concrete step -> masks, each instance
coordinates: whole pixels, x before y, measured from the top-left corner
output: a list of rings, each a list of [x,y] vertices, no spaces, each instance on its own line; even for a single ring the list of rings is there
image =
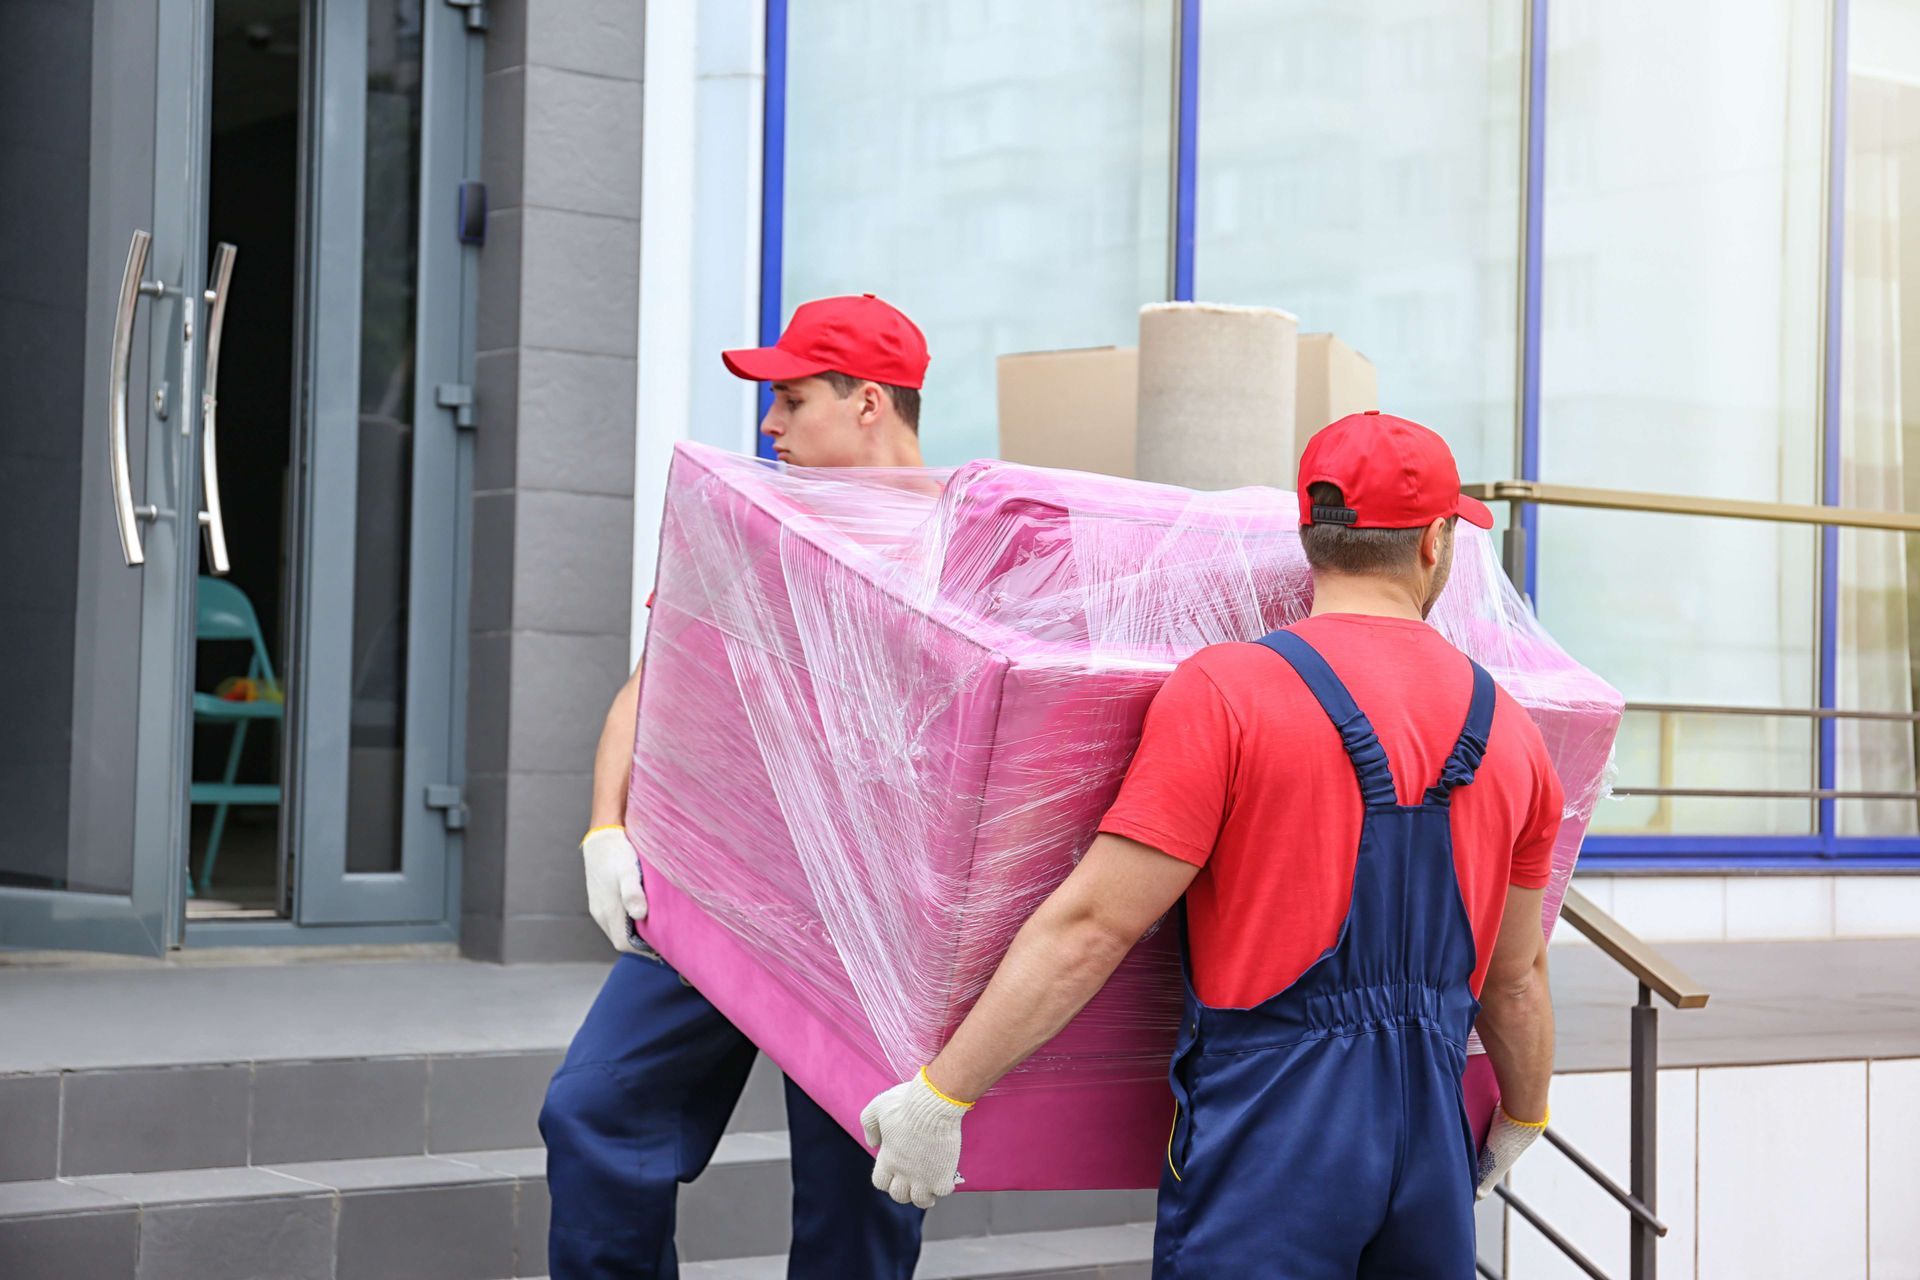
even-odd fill
[[[785,1254],[791,1240],[792,1186],[787,1135],[783,1132],[733,1133],[723,1139],[709,1168],[698,1179],[682,1188],[678,1202],[677,1244],[681,1258],[689,1263]],[[1067,1228],[1087,1228],[1153,1221],[1153,1191],[1097,1192],[1031,1191],[958,1194],[940,1202],[927,1216],[925,1234],[929,1242],[1018,1235]]]
[[[413,1156],[77,1177],[0,1185],[0,1275],[15,1280],[257,1280],[494,1280],[545,1272],[548,1205],[543,1173],[544,1151],[526,1149],[451,1156]]]
[[[138,1263],[140,1280],[214,1280],[255,1275],[264,1255],[275,1259],[269,1274],[293,1280],[431,1280],[520,1275],[543,1269],[549,1206],[542,1148],[80,1176],[0,1184],[0,1277],[78,1276],[114,1280]],[[790,1240],[791,1186],[788,1137],[779,1131],[727,1134],[706,1173],[680,1191],[677,1245],[687,1263],[717,1263],[784,1255]],[[1023,1192],[958,1195],[936,1206],[927,1219],[928,1257],[975,1257],[960,1245],[1152,1221],[1151,1192]],[[997,1248],[982,1256],[995,1260],[1015,1256]]]
[[[0,1076],[0,1175],[0,1183],[69,1177],[494,1150],[538,1145],[537,1118],[546,1083],[563,1055],[557,1050],[408,1055],[318,1060],[265,1060],[91,1069]]]
[[[915,1280],[1147,1280],[1151,1269],[1153,1228],[1150,1222],[1067,1228],[958,1239],[929,1239],[923,1248]],[[787,1263],[784,1252],[759,1256],[682,1264],[681,1280],[785,1280]]]
[[[271,1059],[0,1074],[0,1183],[80,1176],[495,1150],[540,1145],[537,1120],[547,1083],[565,1053],[560,1047],[495,1053],[402,1054],[317,1060]],[[785,1103],[780,1072],[762,1057],[728,1126],[732,1132],[784,1129]]]

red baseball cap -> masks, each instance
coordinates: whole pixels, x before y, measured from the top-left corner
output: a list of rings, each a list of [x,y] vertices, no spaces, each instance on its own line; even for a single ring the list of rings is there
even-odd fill
[[[1371,411],[1345,416],[1313,435],[1301,457],[1297,483],[1301,526],[1317,523],[1336,523],[1362,528],[1417,528],[1441,517],[1456,515],[1483,529],[1492,528],[1492,513],[1482,501],[1461,494],[1457,465],[1445,441],[1430,429],[1402,418]],[[1346,505],[1338,508],[1312,506],[1308,487],[1321,481],[1339,487]]]
[[[833,371],[891,386],[921,389],[930,357],[923,333],[903,312],[870,294],[812,300],[797,308],[777,343],[771,347],[723,351],[722,360],[736,377],[758,381],[788,381]]]

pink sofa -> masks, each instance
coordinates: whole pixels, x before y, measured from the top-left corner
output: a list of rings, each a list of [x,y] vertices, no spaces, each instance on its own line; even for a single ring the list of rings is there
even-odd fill
[[[1288,495],[1264,489],[1210,494],[989,461],[947,473],[788,471],[699,446],[680,445],[672,467],[626,821],[643,866],[651,907],[641,933],[856,1137],[863,1103],[929,1059],[978,995],[1020,922],[1073,865],[1118,786],[1148,701],[1174,663],[1204,644],[1256,637],[1303,614],[1311,596]],[[1098,997],[1056,1039],[982,1101],[967,1123],[963,1190],[1156,1186],[1172,1105],[1164,1077],[1181,991],[1171,930],[1145,938]],[[1500,573],[1485,536],[1462,525],[1454,578],[1432,622],[1490,669],[1542,724],[1570,798],[1543,927],[1551,929],[1619,725],[1620,695],[1575,664],[1541,631]],[[1490,1075],[1479,1057],[1468,1076],[1473,1112],[1482,1123],[1493,1105]]]

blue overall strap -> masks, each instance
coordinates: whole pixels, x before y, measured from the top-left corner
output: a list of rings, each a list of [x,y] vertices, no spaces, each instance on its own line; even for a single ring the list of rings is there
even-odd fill
[[[1290,631],[1278,630],[1258,640],[1288,662],[1305,683],[1338,731],[1357,776],[1363,801],[1367,807],[1391,807],[1398,801],[1387,757],[1370,723],[1326,661],[1310,644]]]
[[[1495,705],[1495,685],[1487,671],[1469,658],[1473,674],[1473,686],[1466,722],[1437,782],[1426,791],[1424,803],[1430,805],[1446,805],[1454,788],[1471,783],[1487,747]]]

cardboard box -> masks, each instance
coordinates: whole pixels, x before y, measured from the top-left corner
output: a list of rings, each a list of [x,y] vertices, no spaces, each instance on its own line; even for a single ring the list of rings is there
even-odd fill
[[[1124,478],[1136,478],[1138,354],[1135,348],[1102,347],[1002,355],[998,360],[999,457],[1027,465],[1080,470]],[[1311,435],[1340,416],[1379,407],[1376,370],[1367,358],[1333,334],[1299,334],[1293,460],[1297,461]]]
[[[1293,458],[1295,465],[1312,435],[1337,419],[1348,414],[1379,408],[1376,372],[1366,357],[1330,333],[1299,335],[1294,449]]]
[[[1135,475],[1138,352],[1132,348],[1104,347],[1004,355],[998,358],[999,454],[1003,460],[1043,467],[1071,469],[1127,478]]]

